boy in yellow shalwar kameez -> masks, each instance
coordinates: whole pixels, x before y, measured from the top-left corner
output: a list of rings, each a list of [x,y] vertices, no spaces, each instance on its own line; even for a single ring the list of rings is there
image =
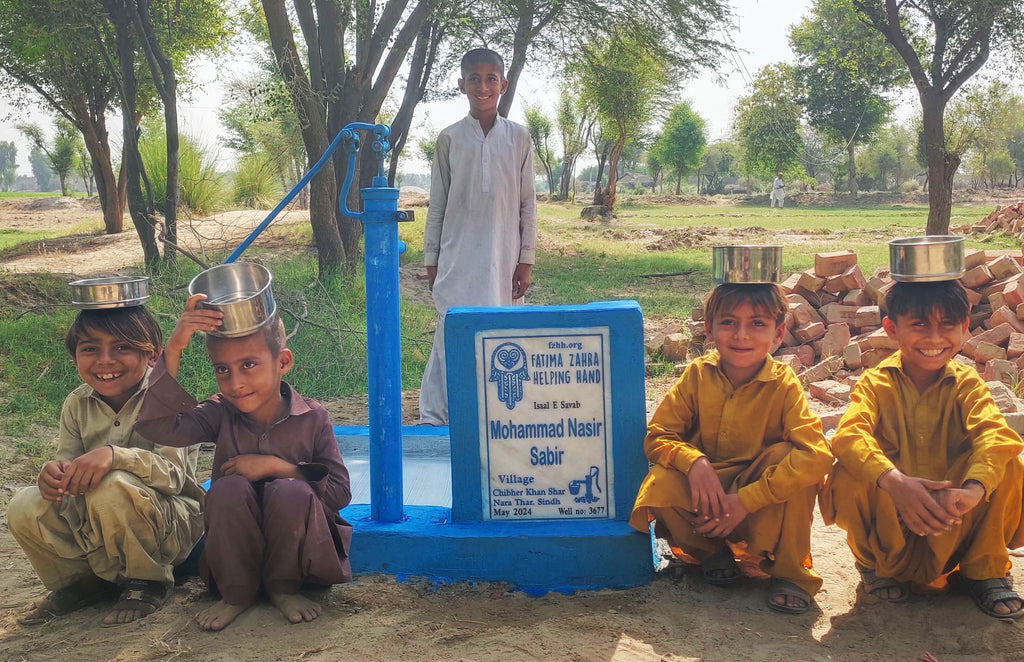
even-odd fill
[[[783,613],[806,613],[823,581],[810,568],[810,529],[816,492],[832,461],[818,418],[810,413],[800,382],[789,367],[773,360],[769,352],[781,342],[787,305],[776,284],[719,284],[706,303],[706,329],[717,350],[691,362],[656,411],[649,424],[644,450],[652,466],[639,491],[629,523],[645,533],[652,517],[657,522],[655,531],[701,563],[705,582],[725,586],[740,579],[740,571],[728,542],[746,542],[747,550],[771,578],[766,605]]]
[[[1010,567],[1007,544],[1017,536],[1021,522],[1023,466],[1021,459],[1022,440],[1008,425],[976,370],[952,361],[968,334],[969,304],[961,285],[957,281],[899,282],[889,291],[883,326],[900,350],[861,376],[851,395],[851,404],[831,441],[837,462],[822,494],[822,516],[845,530],[866,592],[886,601],[900,602],[908,598],[911,584],[926,586],[959,568],[955,581],[969,593],[984,613],[997,618],[1015,618],[1024,614],[1024,607],[1007,574]]]

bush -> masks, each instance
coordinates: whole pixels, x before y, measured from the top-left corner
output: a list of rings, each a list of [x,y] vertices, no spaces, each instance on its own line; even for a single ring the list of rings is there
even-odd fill
[[[916,179],[908,179],[901,183],[899,187],[901,192],[906,193],[913,193],[918,192],[921,188],[919,184]]]
[[[279,179],[276,175],[276,170],[264,153],[253,153],[243,157],[237,162],[232,185],[234,203],[239,206],[256,209],[266,209],[271,208],[280,200],[283,195],[282,187]]]
[[[214,159],[197,141],[186,134],[181,134],[179,142],[179,208],[197,215],[204,215],[226,206],[227,198],[222,175],[216,171]],[[152,131],[146,133],[138,146],[154,196],[154,203],[158,211],[163,209],[166,198],[166,182],[167,170],[165,133]]]

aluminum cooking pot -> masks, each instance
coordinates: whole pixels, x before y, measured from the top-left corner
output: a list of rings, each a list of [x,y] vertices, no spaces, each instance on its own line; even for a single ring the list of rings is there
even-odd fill
[[[895,239],[888,242],[890,254],[890,275],[895,281],[910,282],[918,282],[954,280],[964,275],[964,240],[963,236],[938,235]]]
[[[101,309],[127,307],[141,305],[150,297],[148,276],[109,276],[76,280],[68,283],[71,290],[71,304],[75,307],[81,309]]]
[[[731,245],[713,247],[713,278],[716,283],[775,283],[781,281],[782,265],[782,246]]]
[[[271,272],[261,265],[247,262],[233,262],[218,265],[204,271],[193,278],[188,287],[189,295],[201,293],[208,297],[198,305],[222,312],[224,316],[221,328],[210,334],[223,337],[240,337],[252,333],[272,318],[276,312],[276,304],[271,290],[272,278]]]

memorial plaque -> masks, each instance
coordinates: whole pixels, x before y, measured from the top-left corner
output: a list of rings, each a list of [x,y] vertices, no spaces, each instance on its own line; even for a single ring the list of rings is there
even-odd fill
[[[609,370],[609,329],[605,326],[583,328],[490,330],[475,333],[479,421],[482,515],[487,520],[585,519],[614,519],[614,471],[611,439],[612,415]]]

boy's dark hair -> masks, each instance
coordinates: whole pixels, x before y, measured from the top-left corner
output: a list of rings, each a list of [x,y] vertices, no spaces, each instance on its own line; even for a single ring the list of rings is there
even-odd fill
[[[466,52],[461,61],[460,70],[463,77],[466,75],[467,68],[477,64],[486,63],[496,65],[504,78],[504,62],[502,56],[498,53],[492,50],[485,48],[477,48]]]
[[[122,340],[137,351],[146,354],[157,354],[162,347],[162,334],[159,324],[149,310],[142,305],[121,308],[81,310],[78,314],[68,330],[65,339],[65,347],[71,357],[75,357],[78,344],[89,335],[90,330],[103,332]]]
[[[779,286],[773,283],[725,283],[717,286],[708,298],[705,304],[705,320],[711,325],[718,316],[726,313],[745,301],[750,304],[755,311],[774,318],[776,325],[781,325],[784,321],[788,305]]]
[[[970,312],[970,304],[963,286],[955,280],[928,282],[896,282],[886,295],[884,308],[886,316],[895,321],[898,316],[905,315],[919,319],[928,319],[937,311],[945,318],[961,321],[968,319]]]
[[[258,335],[262,337],[273,357],[277,357],[281,350],[286,347],[286,335],[283,322],[276,313],[273,317],[251,334],[234,338],[229,338],[217,336],[210,334],[206,334],[206,343],[208,350],[211,344],[222,341],[246,338],[253,335]]]

